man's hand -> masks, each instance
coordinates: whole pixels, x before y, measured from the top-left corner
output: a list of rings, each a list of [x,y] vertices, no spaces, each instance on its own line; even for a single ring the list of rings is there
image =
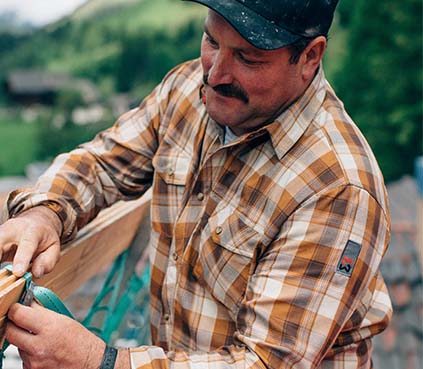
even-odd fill
[[[99,338],[85,328],[78,322],[67,317],[56,313],[33,303],[30,307],[17,304],[12,305],[8,314],[9,321],[6,328],[6,339],[12,344],[18,347],[23,363],[24,369],[99,369],[106,344]],[[130,369],[129,355],[126,350],[120,350],[115,367],[117,369]]]
[[[8,313],[9,322],[6,329],[6,339],[12,344],[18,347],[25,368],[60,369],[97,369],[100,365],[105,345],[100,339],[87,330],[76,321],[35,304],[29,307],[18,304],[13,304]]]
[[[13,260],[13,273],[17,276],[22,276],[27,270],[31,261],[33,261],[32,270],[35,277],[39,277],[51,271],[58,260],[60,255],[60,241],[59,239],[62,228],[62,224],[56,213],[44,206],[37,206],[23,213],[15,218],[10,219],[0,226],[0,257],[2,261],[7,260]]]

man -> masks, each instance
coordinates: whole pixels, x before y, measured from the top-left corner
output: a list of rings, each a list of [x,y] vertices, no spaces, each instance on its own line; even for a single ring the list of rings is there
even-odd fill
[[[389,219],[382,176],[369,147],[324,78],[321,62],[326,46],[326,36],[332,21],[336,0],[260,1],[195,0],[210,8],[205,24],[200,60],[190,61],[174,69],[138,108],[123,115],[113,127],[71,153],[59,156],[33,190],[13,192],[8,201],[8,220],[0,229],[0,243],[5,253],[17,244],[14,260],[15,273],[21,276],[33,258],[32,272],[37,276],[51,271],[59,256],[60,241],[67,241],[102,209],[120,199],[134,199],[152,185],[151,326],[153,345],[117,351],[116,368],[371,368],[371,337],[383,330],[389,322],[391,309],[385,286],[378,269],[389,240]],[[75,322],[38,306],[26,307],[15,303],[10,310],[6,338],[19,347],[25,368],[113,368],[115,351]]]

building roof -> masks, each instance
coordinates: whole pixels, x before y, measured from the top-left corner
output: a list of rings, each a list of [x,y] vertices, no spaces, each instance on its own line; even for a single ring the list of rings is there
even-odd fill
[[[56,93],[65,89],[73,89],[80,92],[86,102],[92,102],[97,100],[99,96],[97,89],[91,82],[85,79],[75,78],[63,73],[55,73],[43,70],[16,70],[9,72],[6,78],[6,86],[9,92],[9,93],[17,95],[40,95],[48,93]]]
[[[7,84],[10,91],[17,94],[28,93],[36,94],[54,91],[58,90],[67,84],[70,80],[69,76],[62,74],[54,73],[38,70],[16,70],[9,73],[7,77]]]

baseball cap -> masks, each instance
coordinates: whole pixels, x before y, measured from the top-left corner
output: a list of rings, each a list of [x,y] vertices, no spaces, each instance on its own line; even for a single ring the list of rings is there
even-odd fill
[[[237,30],[246,40],[259,49],[271,50],[287,46],[304,37],[315,37],[321,35],[327,35],[332,22],[334,13],[338,0],[185,0],[202,4],[219,14]]]

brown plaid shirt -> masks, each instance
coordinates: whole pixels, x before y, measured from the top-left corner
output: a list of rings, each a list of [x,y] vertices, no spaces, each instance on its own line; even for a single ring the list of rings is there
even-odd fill
[[[153,186],[151,244],[152,248],[151,321],[153,345],[131,349],[132,368],[346,368],[369,368],[371,364],[371,337],[384,329],[390,320],[391,307],[389,298],[378,267],[389,242],[389,219],[386,194],[381,173],[367,143],[326,81],[321,69],[303,96],[269,125],[244,135],[225,145],[223,140],[224,130],[209,117],[199,96],[202,79],[201,63],[197,59],[173,70],[139,107],[123,115],[114,126],[71,153],[59,156],[33,190],[12,193],[8,203],[10,216],[41,203],[58,204],[57,211],[64,224],[63,241],[69,239],[101,209],[120,199],[134,199]]]

